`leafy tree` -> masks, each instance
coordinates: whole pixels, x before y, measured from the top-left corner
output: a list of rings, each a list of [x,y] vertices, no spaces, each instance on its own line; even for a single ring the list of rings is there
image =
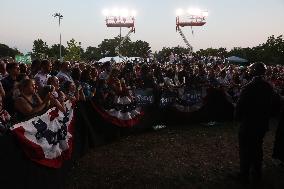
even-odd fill
[[[178,47],[171,47],[173,48],[167,47],[163,47],[163,49],[157,53],[156,52],[156,56],[158,60],[163,62],[164,61],[170,61],[168,60],[171,54],[172,53],[178,55],[187,54],[189,53],[188,49],[180,46],[176,46]]]
[[[87,47],[87,48],[83,55],[83,59],[88,61],[97,60],[101,59],[102,57],[101,50],[98,48],[96,47],[92,47],[91,46]]]
[[[46,57],[48,54],[49,49],[47,43],[45,42],[41,39],[38,39],[34,41],[33,44],[33,50],[32,48],[33,53],[33,57],[36,58],[46,58]]]
[[[262,45],[263,50],[263,61],[269,64],[284,64],[284,40],[282,35],[276,37],[273,35],[269,37],[266,43]]]
[[[67,41],[67,49],[66,47],[67,52],[66,56],[64,58],[65,60],[72,61],[79,61],[81,60],[81,56],[83,53],[84,52],[81,46],[81,42],[76,42],[75,39],[71,39],[70,41]]]
[[[198,55],[201,56],[216,56],[223,57],[227,56],[228,52],[227,52],[226,48],[220,47],[222,48],[217,49],[213,48],[201,49],[195,53]]]
[[[127,38],[124,42],[120,47],[120,54],[124,55],[122,56],[133,57],[147,57],[150,52],[151,52],[151,48],[148,42],[147,42],[140,40],[133,42],[132,42],[130,38]],[[101,56],[105,57],[107,56],[111,57],[113,56],[117,56],[116,52],[115,54],[115,49],[120,43],[120,38],[119,36],[112,39],[106,39],[101,42],[102,43],[98,45],[98,47],[100,50]]]
[[[11,48],[8,46],[4,44],[1,44],[0,42],[0,57],[10,57],[14,58],[16,56],[14,55],[23,54],[16,48]]]
[[[276,37],[274,35],[270,36],[266,42],[255,47],[251,48],[247,47],[248,48],[242,48],[240,47],[234,48],[227,54],[230,56],[235,55],[233,56],[238,56],[246,59],[250,62],[254,62],[261,61],[267,64],[284,64],[284,40],[282,35]]]
[[[113,39],[105,39],[101,42],[102,43],[98,45],[98,49],[99,48],[101,52],[103,57],[112,57],[116,56],[115,50],[115,46],[116,48],[120,43],[120,37],[116,37]]]
[[[247,58],[246,55],[245,49],[244,49],[240,47],[235,47],[227,54],[230,56],[237,56],[243,58]]]
[[[130,54],[128,55],[134,57],[138,57],[147,58],[149,54],[150,52],[151,54],[151,48],[148,42],[140,40],[138,40],[134,42],[131,45]]]
[[[60,44],[55,44],[51,46],[48,51],[48,57],[51,57],[56,59],[60,59]],[[61,54],[63,58],[67,53],[67,50],[66,49],[62,44],[61,49]]]

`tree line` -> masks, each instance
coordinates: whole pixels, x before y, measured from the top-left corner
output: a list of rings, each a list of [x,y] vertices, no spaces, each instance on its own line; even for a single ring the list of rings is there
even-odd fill
[[[62,45],[61,49],[64,60],[74,61],[78,61],[82,60],[89,61],[98,60],[105,57],[112,57],[117,56],[115,52],[115,48],[120,44],[120,37],[116,37],[112,39],[105,39],[96,47],[88,46],[85,51],[81,46],[81,42],[77,42],[74,38],[67,42],[67,46]],[[123,44],[120,48],[120,53],[125,56],[130,57],[142,57],[146,58],[151,51],[151,48],[148,42],[143,41],[139,40],[133,42],[129,37]],[[34,40],[32,52],[31,54],[33,58],[52,58],[59,59],[59,50],[60,46],[59,44],[55,44],[50,47],[41,39]]]
[[[284,65],[284,40],[283,35],[276,37],[273,35],[269,37],[268,37],[267,41],[255,47],[250,48],[250,47],[243,48],[241,47],[235,47],[230,50],[226,50],[228,49],[222,47],[220,48],[213,48],[201,49],[193,53],[194,55],[201,56],[215,56],[222,57],[237,56],[246,59],[250,62],[256,62],[260,61],[265,63],[266,64],[280,64]],[[188,53],[187,49],[180,46],[176,46],[178,47],[171,47],[173,48],[165,47],[155,55],[160,58],[163,57],[169,57],[172,51],[176,55]]]
[[[230,50],[222,47],[220,48],[213,48],[201,49],[193,53],[199,56],[217,56],[222,57],[237,56],[246,59],[250,62],[254,62],[261,61],[267,64],[280,64],[284,65],[284,40],[283,35],[276,37],[273,35],[268,38],[266,42],[252,48],[248,47],[244,48],[240,47],[235,47]],[[62,55],[64,60],[77,61],[82,61],[80,60],[89,61],[98,60],[104,57],[111,57],[116,56],[115,47],[118,46],[121,40],[119,36],[112,39],[105,39],[96,47],[89,46],[84,50],[81,45],[81,42],[77,42],[74,38],[67,42],[67,45],[62,45]],[[141,57],[145,58],[152,54],[151,48],[148,42],[140,40],[132,41],[129,37],[120,48],[120,53],[125,56],[130,57]],[[38,39],[33,42],[33,48],[31,54],[32,58],[48,58],[59,59],[59,44],[54,44],[49,46],[42,39]],[[181,46],[175,47],[165,47],[158,51],[153,53],[156,58],[169,57],[172,52],[178,55],[188,53],[188,49]],[[18,54],[22,54],[17,48],[11,48],[4,44],[0,44],[0,57],[13,57]]]

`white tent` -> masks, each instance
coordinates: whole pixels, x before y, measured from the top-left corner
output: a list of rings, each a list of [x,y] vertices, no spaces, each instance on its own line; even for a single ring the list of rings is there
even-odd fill
[[[117,56],[115,57],[106,57],[99,60],[99,62],[103,63],[109,61],[113,61],[117,63],[120,62],[124,61],[123,60],[121,57]],[[137,59],[139,60],[142,58],[138,57],[124,57],[124,59],[131,61],[133,61]]]
[[[108,61],[121,62],[124,60],[118,56],[115,57],[105,57],[99,60],[99,62],[100,62],[104,63]]]
[[[248,61],[248,60],[235,56],[230,56],[232,57],[228,57],[227,59],[229,62],[240,63],[247,63]]]

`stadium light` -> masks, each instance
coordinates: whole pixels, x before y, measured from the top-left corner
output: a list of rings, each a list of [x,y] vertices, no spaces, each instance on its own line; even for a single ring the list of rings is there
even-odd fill
[[[104,16],[109,16],[110,15],[110,11],[108,9],[104,9],[102,12]]]
[[[120,12],[120,16],[124,18],[128,17],[129,15],[129,10],[124,8],[125,9],[121,9]]]
[[[208,11],[203,11],[202,14],[203,17],[208,17],[209,15]]]
[[[120,16],[120,12],[118,8],[114,8],[111,10],[111,14],[109,15],[114,16],[116,16],[114,17]]]
[[[197,26],[202,26],[206,24],[206,19],[208,16],[208,11],[204,11],[198,8],[190,8],[186,10],[181,9],[177,9],[176,12],[176,30],[181,36],[188,48],[190,53],[192,53],[193,49],[193,48],[182,31],[181,28],[181,27],[185,27],[190,26],[191,28]],[[192,33],[193,35],[193,31],[192,29]]]
[[[130,16],[135,17],[137,16],[137,11],[133,10],[130,11]]]
[[[118,9],[120,8],[114,8],[112,9],[104,9],[102,12],[104,16],[109,17],[118,17],[116,18],[120,17],[125,18],[132,17],[136,17],[137,13],[136,10],[130,10],[126,8]]]
[[[120,51],[120,47],[130,35],[131,33],[135,33],[135,18],[137,14],[138,13],[134,10],[130,10],[126,8],[120,8],[122,9],[116,8],[112,8],[114,9],[104,9],[102,12],[105,17],[106,17],[105,22],[106,20],[106,26],[109,27],[113,27],[120,28],[120,35],[119,33],[120,39],[120,44],[115,49],[115,51],[121,58],[122,56],[119,51]],[[122,39],[121,31],[122,33],[122,28],[130,28],[130,30],[126,36]],[[125,62],[127,61],[122,58]]]
[[[107,27],[118,27],[122,28],[125,27],[134,29],[135,22],[135,18],[137,14],[138,13],[134,10],[130,10],[126,8],[120,8],[122,9],[116,8],[112,8],[114,9],[104,9],[102,12],[103,14],[106,18],[106,23]]]
[[[202,11],[200,9],[196,8],[189,8],[187,12],[188,12],[189,15],[196,16],[201,16]]]
[[[178,21],[183,23],[189,21],[181,21],[184,20],[189,19],[191,24],[194,24],[191,26],[199,26],[199,24],[204,23],[203,26],[206,23],[205,20],[208,16],[208,11],[204,11],[198,8],[190,8],[186,10],[181,9],[177,9],[176,12],[177,19]]]
[[[177,17],[178,16],[182,16],[184,14],[184,10],[182,9],[177,9],[176,12]]]

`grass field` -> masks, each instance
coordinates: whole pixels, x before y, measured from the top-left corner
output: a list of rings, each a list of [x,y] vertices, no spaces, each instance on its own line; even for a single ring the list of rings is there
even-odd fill
[[[126,137],[119,140],[111,144],[103,146],[94,150],[79,161],[70,174],[66,188],[168,188],[182,188],[197,189],[216,188],[221,189],[225,188],[234,189],[244,188],[241,184],[232,177],[238,172],[239,165],[238,152],[238,143],[237,138],[238,128],[237,124],[229,123],[224,123],[213,126],[199,125],[191,125],[175,127],[169,127],[165,129]],[[280,189],[284,189],[284,169],[274,165],[271,158],[276,125],[275,121],[271,127],[265,138],[264,149],[264,179],[260,184],[256,185],[251,184],[248,188],[259,188]]]

